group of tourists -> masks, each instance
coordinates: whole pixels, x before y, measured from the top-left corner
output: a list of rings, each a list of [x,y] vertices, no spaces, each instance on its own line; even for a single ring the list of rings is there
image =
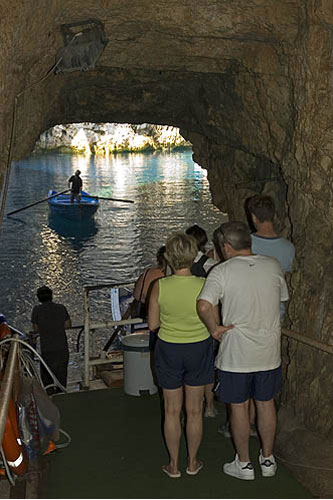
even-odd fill
[[[156,265],[145,270],[137,281],[134,291],[134,300],[128,312],[130,316],[148,316],[149,330],[155,334],[154,357],[157,381],[163,392],[165,417],[164,422],[164,436],[169,454],[169,463],[161,468],[169,478],[181,478],[179,467],[179,449],[184,409],[188,456],[186,474],[197,475],[203,467],[203,462],[197,458],[202,437],[203,417],[215,417],[217,413],[214,403],[214,395],[226,405],[228,418],[222,430],[226,435],[232,435],[236,450],[235,459],[223,466],[224,474],[251,481],[255,478],[254,468],[249,455],[249,437],[254,433],[259,435],[261,447],[258,459],[263,477],[275,476],[277,465],[273,453],[276,424],[275,398],[281,388],[282,379],[280,346],[281,324],[289,296],[284,274],[291,271],[295,250],[291,242],[276,233],[274,227],[275,206],[271,196],[257,195],[248,200],[247,209],[255,229],[253,233],[245,222],[232,221],[221,224],[213,233],[213,249],[206,254],[207,236],[205,230],[196,225],[172,235],[158,251]],[[40,334],[42,355],[62,385],[66,387],[68,356],[68,349],[65,329],[72,325],[65,306],[53,302],[51,289],[43,285],[36,293],[41,304],[34,307],[31,319],[34,331]],[[42,366],[42,378],[45,385],[52,384],[52,379]]]
[[[181,478],[179,467],[179,447],[182,428],[181,416],[184,405],[186,412],[185,425],[188,455],[187,475],[197,475],[204,466],[197,456],[202,436],[203,420],[203,405],[205,390],[212,395],[213,385],[217,383],[215,390],[219,400],[227,405],[230,427],[236,450],[234,460],[223,465],[224,474],[251,481],[255,478],[254,468],[249,455],[249,442],[251,423],[255,418],[261,445],[259,460],[262,476],[269,477],[276,475],[277,466],[273,451],[276,423],[275,396],[280,392],[282,380],[280,347],[281,323],[289,296],[284,274],[291,270],[294,254],[294,245],[276,234],[273,223],[275,211],[274,203],[271,197],[258,195],[249,200],[248,208],[256,231],[252,235],[247,224],[235,221],[224,223],[213,232],[214,258],[206,256],[204,250],[205,244],[204,231],[196,225],[183,232],[176,233],[167,240],[164,255],[167,265],[164,277],[152,281],[148,295],[148,328],[157,334],[154,355],[157,380],[163,391],[165,414],[164,435],[170,459],[161,469],[171,478]],[[207,416],[212,416],[213,398],[206,397]],[[214,342],[220,345],[214,362]]]

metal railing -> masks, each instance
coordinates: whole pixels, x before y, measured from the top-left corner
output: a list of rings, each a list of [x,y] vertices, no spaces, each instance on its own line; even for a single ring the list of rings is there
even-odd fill
[[[142,323],[142,318],[134,318],[129,320],[109,321],[91,323],[89,309],[89,291],[107,288],[111,288],[132,286],[134,283],[111,283],[101,285],[87,286],[84,287],[85,308],[85,320],[84,327],[85,331],[84,342],[85,349],[84,354],[85,363],[84,370],[84,381],[85,387],[89,389],[90,383],[89,379],[90,367],[103,363],[111,363],[113,360],[103,359],[90,359],[90,334],[92,330],[100,328],[121,326],[122,325],[130,325]],[[15,371],[17,364],[18,346],[18,342],[11,342],[5,369],[0,388],[0,444],[2,442],[8,410],[10,398],[12,394]],[[321,351],[329,354],[333,354],[333,347],[310,338],[301,333],[282,328],[282,335],[301,343]],[[13,338],[19,338],[19,335],[14,335]],[[79,326],[75,328],[83,328]]]
[[[333,346],[328,345],[315,340],[308,337],[303,334],[286,329],[282,328],[281,333],[285,336],[309,346],[330,354],[333,354]]]
[[[90,313],[89,292],[96,290],[100,290],[104,288],[110,288],[130,287],[134,286],[135,281],[127,283],[116,283],[112,282],[104,284],[90,285],[84,286],[84,309],[85,313],[84,326],[84,387],[89,389],[89,381],[90,367],[104,363],[111,363],[113,360],[103,359],[91,359],[90,354],[90,343],[91,333],[96,329],[114,327],[124,325],[130,325],[142,323],[142,319],[138,318],[116,321],[107,321],[92,323],[90,317]],[[333,347],[310,338],[303,334],[282,328],[281,332],[283,336],[290,338],[296,341],[330,354],[333,354]]]
[[[11,342],[10,344],[9,351],[3,378],[2,378],[0,390],[0,444],[2,443],[8,411],[10,399],[12,395],[14,378],[15,373],[15,369],[17,365],[18,357],[18,342]],[[13,338],[18,338],[18,335],[14,335]]]
[[[90,309],[89,292],[99,290],[106,288],[110,289],[114,288],[129,287],[134,287],[135,281],[134,282],[118,283],[110,282],[110,283],[95,285],[88,285],[84,286],[84,389],[89,389],[90,385],[90,368],[97,365],[102,364],[112,363],[113,360],[91,358],[90,353],[90,340],[93,332],[98,329],[103,328],[113,328],[118,326],[133,325],[143,323],[143,319],[139,318],[124,319],[117,321],[109,321],[91,322],[90,313]],[[94,335],[91,340],[94,342]]]

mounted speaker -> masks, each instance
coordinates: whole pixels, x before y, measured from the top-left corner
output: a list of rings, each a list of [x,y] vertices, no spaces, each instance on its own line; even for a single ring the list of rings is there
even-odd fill
[[[56,59],[57,63],[54,72],[57,73],[79,71],[87,71],[94,68],[99,58],[108,42],[104,32],[104,26],[99,20],[90,19],[85,21],[81,21],[74,23],[61,25],[61,30],[63,38],[64,44],[57,52]]]

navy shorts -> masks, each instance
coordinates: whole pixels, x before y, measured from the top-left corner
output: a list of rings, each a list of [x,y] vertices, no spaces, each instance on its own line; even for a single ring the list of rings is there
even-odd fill
[[[155,357],[155,366],[158,383],[159,386],[165,389],[176,389],[185,385],[190,386],[201,386],[213,383],[214,379],[214,368],[213,339],[210,337],[204,341],[192,343],[172,343],[166,342],[158,338],[156,344],[154,353]]]
[[[258,401],[268,401],[274,398],[274,396],[280,392],[282,384],[282,371],[281,366],[273,370],[245,373],[231,372],[220,370],[218,370],[218,377],[219,383],[216,389],[217,396],[223,403],[242,403],[252,398]]]

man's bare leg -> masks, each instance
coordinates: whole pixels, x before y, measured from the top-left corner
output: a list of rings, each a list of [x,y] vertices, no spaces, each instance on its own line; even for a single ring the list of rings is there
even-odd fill
[[[267,401],[256,401],[257,413],[258,428],[260,437],[262,442],[262,454],[264,457],[268,457],[272,454],[273,450],[273,446],[275,437],[276,427],[276,412],[274,399]]]
[[[249,410],[249,400],[242,403],[230,403],[230,421],[232,429],[232,433],[237,453],[241,462],[250,462],[249,455],[249,439],[250,433]]]
[[[250,424],[251,426],[255,426],[256,414],[256,409],[255,404],[253,399],[251,397],[249,404],[249,412]]]
[[[214,393],[213,391],[214,383],[212,383],[204,386],[204,392],[206,407],[206,411],[209,411],[213,413],[213,415],[215,411],[214,400]]]

